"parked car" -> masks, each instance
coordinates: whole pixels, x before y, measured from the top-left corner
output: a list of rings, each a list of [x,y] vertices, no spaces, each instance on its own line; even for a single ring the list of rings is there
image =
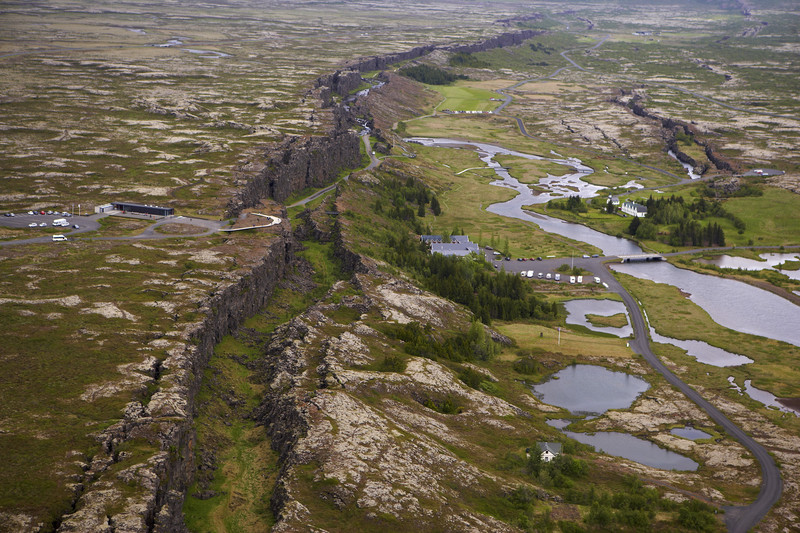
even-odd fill
[[[541,278],[539,279],[543,278],[543,273],[541,272],[538,273],[538,278]]]
[[[26,213],[29,215],[33,215],[36,214],[32,211],[30,210]]]
[[[583,277],[584,276],[580,275],[578,276],[577,277],[577,283],[582,284],[583,282]]]
[[[594,254],[593,253],[592,258],[598,258],[599,256],[598,254]]]
[[[560,273],[556,273],[554,277],[555,277],[555,281],[560,281],[561,279],[561,275]]]
[[[575,276],[570,276],[569,282],[572,284],[574,284],[576,279]]]
[[[45,222],[43,222],[38,225],[41,227],[46,227],[47,225],[47,223]]]
[[[538,261],[542,261],[542,256],[541,258],[540,256],[535,259]]]
[[[39,211],[40,216],[41,215],[45,215],[46,214],[44,210],[43,210]]]
[[[551,273],[547,273],[545,277],[546,277],[546,279],[550,280],[552,278],[552,274]]]
[[[38,227],[38,224],[34,222],[32,222],[28,224],[28,227]]]
[[[585,258],[589,258],[591,257],[587,254],[583,254],[583,256],[581,257]]]
[[[74,224],[73,227],[75,229],[80,229],[80,226],[76,224]]]
[[[601,282],[601,281],[599,277],[594,277],[594,280],[596,284],[602,283]]]

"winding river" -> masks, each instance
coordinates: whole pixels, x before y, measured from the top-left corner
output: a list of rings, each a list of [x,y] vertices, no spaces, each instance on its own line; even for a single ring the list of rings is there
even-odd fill
[[[482,161],[495,170],[498,178],[492,185],[513,189],[520,194],[510,200],[487,207],[488,212],[532,222],[545,231],[589,244],[601,249],[606,256],[641,254],[642,250],[633,241],[608,235],[579,224],[570,223],[544,215],[525,212],[522,206],[544,203],[551,199],[577,194],[585,198],[596,196],[603,188],[588,183],[582,180],[594,171],[576,158],[549,158],[511,150],[487,143],[441,138],[426,138],[418,137],[405,140],[428,146],[477,150]],[[778,340],[800,346],[800,308],[777,295],[741,282],[697,273],[676,267],[666,262],[614,264],[613,269],[639,278],[672,285],[689,294],[692,301],[706,311],[716,323],[731,329]],[[537,185],[547,190],[537,194],[527,185],[510,176],[506,169],[493,159],[499,154],[552,162],[571,168],[572,172],[559,177],[547,175]]]

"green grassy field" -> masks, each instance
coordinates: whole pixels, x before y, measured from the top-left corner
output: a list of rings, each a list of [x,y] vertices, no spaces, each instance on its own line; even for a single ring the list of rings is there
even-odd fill
[[[501,103],[490,99],[495,98],[500,98],[498,94],[487,90],[468,86],[470,81],[458,81],[450,85],[425,85],[429,89],[437,92],[445,99],[435,107],[440,111],[447,109],[454,111],[491,111]]]

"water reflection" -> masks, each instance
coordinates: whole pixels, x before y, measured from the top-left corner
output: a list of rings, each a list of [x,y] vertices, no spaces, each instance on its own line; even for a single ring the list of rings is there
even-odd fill
[[[709,259],[697,259],[696,262],[713,265],[723,268],[740,269],[750,271],[775,270],[783,274],[792,279],[800,280],[800,270],[783,270],[777,267],[788,261],[800,261],[800,254],[796,253],[764,253],[759,256],[763,261],[747,258],[727,255],[723,255]]]
[[[567,367],[556,373],[547,380],[532,386],[534,395],[546,403],[564,408],[575,414],[601,414],[610,409],[620,409],[629,407],[638,396],[649,388],[649,384],[641,378],[622,372],[616,372],[596,365],[576,364]]]
[[[650,263],[623,263],[610,265],[613,270],[637,277],[675,286],[689,294],[690,300],[706,311],[716,323],[733,330],[767,337],[800,346],[800,308],[787,300],[769,292],[738,281],[700,274],[689,270],[677,268],[665,262],[652,262]]]
[[[699,430],[690,426],[686,426],[682,428],[674,428],[669,432],[672,434],[690,440],[699,440],[711,438],[711,435],[701,430]]]
[[[582,443],[594,446],[596,450],[614,456],[632,460],[645,465],[666,470],[695,471],[699,465],[691,459],[679,454],[662,448],[651,442],[626,433],[610,432],[582,433],[564,430],[570,422],[569,420],[550,420],[548,424],[559,429],[567,436]]]
[[[621,302],[612,300],[604,299],[597,300],[593,299],[581,299],[577,300],[571,300],[564,302],[568,315],[566,319],[566,323],[584,326],[591,330],[615,335],[622,338],[631,336],[633,332],[625,305]],[[586,315],[612,316],[620,313],[625,315],[629,322],[624,326],[620,327],[602,326],[597,326],[589,322]]]

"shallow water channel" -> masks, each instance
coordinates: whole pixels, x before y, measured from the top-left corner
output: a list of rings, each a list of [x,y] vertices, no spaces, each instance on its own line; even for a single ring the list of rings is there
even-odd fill
[[[641,378],[622,372],[615,372],[599,366],[580,364],[570,366],[558,372],[545,381],[532,386],[533,393],[546,403],[565,408],[574,414],[598,416],[610,409],[623,409],[629,407],[638,396],[649,388],[649,384]],[[565,430],[571,420],[550,420],[548,424],[561,430],[566,436],[583,443],[591,445],[607,454],[632,460],[656,468],[682,470],[696,470],[698,465],[695,461],[676,453],[659,447],[653,443],[626,433],[612,432],[582,433]]]
[[[787,261],[796,261],[800,260],[800,254],[796,253],[764,253],[759,256],[763,261],[747,258],[727,255],[723,255],[710,259],[698,259],[697,262],[714,265],[723,268],[739,269],[751,271],[774,270],[783,274],[792,279],[800,280],[800,270],[783,270],[777,267]]]

